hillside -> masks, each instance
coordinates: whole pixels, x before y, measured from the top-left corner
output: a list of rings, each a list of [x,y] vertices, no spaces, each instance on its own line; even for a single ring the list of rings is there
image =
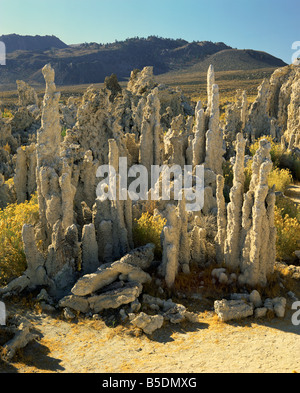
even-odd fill
[[[13,35],[9,36],[2,36],[7,44],[8,53],[7,58],[7,66],[1,69],[0,82],[3,90],[15,84],[16,79],[22,79],[35,86],[43,85],[42,67],[47,63],[51,63],[56,72],[56,85],[73,85],[97,83],[102,83],[106,76],[115,73],[120,81],[124,81],[128,79],[132,70],[136,68],[140,69],[149,65],[154,67],[154,74],[159,75],[174,71],[181,72],[206,71],[209,64],[214,64],[217,71],[222,70],[238,70],[277,67],[285,66],[284,62],[266,53],[250,50],[245,51],[235,50],[223,43],[214,43],[207,41],[190,43],[181,39],[166,39],[153,36],[146,38],[134,38],[109,44],[88,43],[68,46],[55,37],[23,37]]]
[[[6,52],[11,53],[18,50],[27,51],[42,51],[47,50],[52,48],[56,48],[60,49],[69,47],[58,38],[54,36],[38,36],[40,35],[32,36],[23,36],[15,34],[10,34],[8,35],[4,35],[0,36],[0,41],[4,42],[6,46]]]
[[[188,70],[188,72],[196,72],[194,71],[206,72],[210,64],[212,64],[216,71],[224,71],[247,70],[264,68],[273,67],[283,67],[287,64],[280,59],[279,59],[265,52],[258,51],[252,50],[246,50],[230,49],[221,51],[210,56],[203,61],[195,65]]]

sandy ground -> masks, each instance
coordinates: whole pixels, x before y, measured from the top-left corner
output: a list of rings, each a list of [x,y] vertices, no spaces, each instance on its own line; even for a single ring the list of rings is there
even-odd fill
[[[26,311],[25,315],[33,324],[40,339],[28,345],[14,363],[0,366],[2,372],[23,373],[134,373],[259,373],[285,373],[300,372],[300,326],[294,326],[291,322],[291,316],[289,311],[284,320],[275,319],[258,321],[253,319],[227,324],[219,322],[213,313],[199,314],[199,323],[175,325],[168,324],[149,337],[125,326],[109,327],[102,321],[80,320],[75,323],[67,322],[55,316]]]

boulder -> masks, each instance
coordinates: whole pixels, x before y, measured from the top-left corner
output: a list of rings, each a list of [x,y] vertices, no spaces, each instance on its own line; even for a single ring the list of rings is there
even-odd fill
[[[142,312],[142,313],[138,314],[131,322],[133,325],[141,329],[147,334],[151,335],[156,330],[161,328],[164,322],[164,317],[161,315],[157,315],[151,316],[146,314]]]
[[[89,310],[89,304],[88,300],[82,297],[71,295],[67,296],[60,300],[59,305],[60,307],[67,308],[84,313],[88,312]]]
[[[242,300],[232,300],[228,301],[224,299],[220,301],[215,301],[214,306],[215,311],[221,321],[226,322],[232,320],[237,320],[241,319],[246,318],[253,315],[254,311],[253,304],[249,304]]]

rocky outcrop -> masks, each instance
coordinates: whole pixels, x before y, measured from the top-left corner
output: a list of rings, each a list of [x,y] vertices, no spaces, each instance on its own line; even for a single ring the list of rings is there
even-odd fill
[[[33,105],[37,107],[39,106],[39,102],[37,94],[35,90],[25,82],[21,80],[16,80],[19,98],[19,100],[18,105],[21,107],[25,107]]]
[[[151,165],[159,165],[162,163],[161,152],[161,137],[160,114],[160,102],[158,96],[158,90],[154,89],[147,97],[147,102],[144,109],[143,113],[143,117],[141,125],[140,150],[139,151],[139,163],[147,168],[149,176],[148,179],[148,185],[152,184],[151,183]]]
[[[127,90],[134,94],[139,95],[144,95],[150,92],[156,85],[153,76],[153,67],[145,67],[142,71],[138,70],[135,70],[131,72],[131,74],[130,79],[127,86]]]
[[[226,142],[226,146],[227,156],[231,157],[234,153],[234,144],[236,137],[238,133],[243,133],[248,115],[248,108],[247,95],[246,91],[237,90],[235,102],[227,106],[226,110],[225,117],[224,138]]]
[[[36,190],[36,167],[37,163],[36,152],[36,144],[32,144],[28,146],[22,146],[17,150],[16,165],[14,178],[14,182],[17,199],[17,203],[23,203],[30,198],[30,197]]]
[[[251,106],[245,129],[249,140],[253,140],[263,135],[272,135],[278,143],[283,136],[290,150],[299,146],[299,80],[300,70],[298,65],[291,65],[275,70],[269,81],[264,80],[258,90],[258,95],[255,101]]]

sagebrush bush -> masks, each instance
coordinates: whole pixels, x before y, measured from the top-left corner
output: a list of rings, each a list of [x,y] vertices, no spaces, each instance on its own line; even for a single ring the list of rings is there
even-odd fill
[[[275,225],[277,230],[276,253],[277,259],[287,262],[291,262],[295,260],[295,256],[294,252],[299,249],[300,239],[300,221],[295,217],[290,216],[284,212],[284,208],[280,208],[276,206],[275,209]]]
[[[283,217],[287,215],[292,218],[296,218],[300,223],[300,205],[294,202],[290,199],[284,196],[282,197],[277,197],[276,201],[276,205],[279,210],[280,210]]]
[[[152,242],[155,246],[155,257],[159,259],[162,256],[161,235],[163,228],[166,224],[166,219],[164,219],[159,215],[153,215],[148,212],[143,213],[140,219],[136,220],[133,229],[133,238],[135,246],[136,247],[142,246]]]
[[[3,112],[1,113],[1,117],[4,118],[12,118],[13,116],[12,112],[5,108]]]
[[[39,212],[36,193],[31,197],[31,200],[21,204],[14,203],[9,205],[4,209],[0,209],[0,285],[5,285],[12,278],[20,276],[26,269],[26,260],[23,247],[21,232],[24,224],[30,224],[34,225],[38,222],[39,216]]]
[[[268,182],[269,187],[272,188],[274,184],[275,186],[275,190],[279,192],[284,192],[287,188],[289,185],[293,183],[293,178],[291,173],[288,169],[284,169],[274,168],[269,175]]]

